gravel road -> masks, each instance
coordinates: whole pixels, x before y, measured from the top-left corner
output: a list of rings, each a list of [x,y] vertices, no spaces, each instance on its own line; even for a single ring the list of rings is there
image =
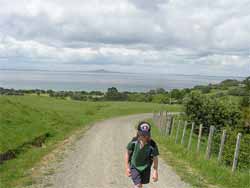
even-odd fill
[[[135,134],[135,124],[140,120],[152,117],[152,114],[140,114],[136,115],[133,115],[114,118],[97,123],[86,132],[84,136],[75,143],[61,162],[57,169],[56,169],[49,187],[56,188],[131,188],[132,184],[131,179],[125,176],[124,163],[124,154],[126,145]],[[160,159],[159,162],[159,181],[155,183],[151,183],[144,187],[151,188],[185,188],[190,187],[180,179],[171,168]]]

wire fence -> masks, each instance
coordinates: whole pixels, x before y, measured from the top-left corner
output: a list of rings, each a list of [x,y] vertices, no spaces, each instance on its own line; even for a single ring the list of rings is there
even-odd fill
[[[231,132],[225,129],[223,130],[217,130],[215,126],[211,125],[208,129],[201,124],[196,126],[194,122],[190,122],[184,119],[182,115],[177,115],[172,113],[164,112],[160,112],[158,113],[154,113],[153,118],[153,123],[157,126],[159,130],[161,135],[168,137],[176,144],[180,144],[184,146],[188,152],[190,152],[201,155],[204,154],[204,158],[209,161],[212,157],[216,159],[218,163],[222,165],[230,166],[233,173],[240,167],[250,170],[250,138],[246,137],[243,141],[243,135],[239,132],[240,133]]]

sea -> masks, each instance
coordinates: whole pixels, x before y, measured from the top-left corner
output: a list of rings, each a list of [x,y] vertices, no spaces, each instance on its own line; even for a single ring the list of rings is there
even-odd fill
[[[0,71],[0,87],[6,88],[21,89],[42,89],[46,90],[51,89],[57,91],[70,91],[107,91],[108,88],[112,87],[116,87],[120,91],[142,92],[146,92],[152,89],[163,88],[168,91],[172,89],[191,88],[197,85],[206,85],[210,83],[213,84],[218,83],[226,79],[234,79],[243,80],[245,77],[221,76],[191,75],[167,74],[139,73],[128,73],[104,71],[59,71],[37,70],[14,70],[4,69]]]

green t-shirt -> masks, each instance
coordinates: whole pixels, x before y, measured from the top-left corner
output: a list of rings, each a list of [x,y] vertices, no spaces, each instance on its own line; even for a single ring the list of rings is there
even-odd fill
[[[145,144],[143,148],[140,149],[140,142],[138,141],[132,141],[128,143],[127,148],[130,151],[132,151],[134,146],[134,149],[133,154],[131,160],[131,164],[136,167],[139,171],[143,171],[144,170],[148,167],[150,166],[150,162],[149,157],[150,159],[150,153],[152,156],[156,156],[160,154],[159,153],[157,145],[155,143],[155,145],[153,148],[150,143]]]

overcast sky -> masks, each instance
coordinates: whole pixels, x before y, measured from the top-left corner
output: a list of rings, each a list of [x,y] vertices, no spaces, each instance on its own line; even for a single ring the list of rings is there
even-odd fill
[[[67,70],[80,70],[103,69],[130,72],[145,72],[185,74],[193,74],[243,76],[250,75],[250,0],[218,0],[214,1],[206,0],[98,0],[0,0],[0,68]]]

